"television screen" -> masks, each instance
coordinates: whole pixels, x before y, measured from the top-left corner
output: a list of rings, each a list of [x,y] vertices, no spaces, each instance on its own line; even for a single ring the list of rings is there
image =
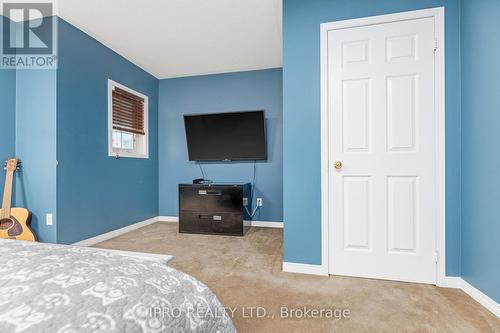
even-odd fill
[[[187,141],[189,160],[196,161],[237,160],[263,160],[267,159],[265,132],[265,122],[264,111],[249,111],[245,112],[240,112],[209,114],[185,115],[184,118]]]

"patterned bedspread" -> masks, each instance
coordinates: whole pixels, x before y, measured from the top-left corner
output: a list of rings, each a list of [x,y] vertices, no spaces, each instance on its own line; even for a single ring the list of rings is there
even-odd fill
[[[235,328],[223,307],[214,294],[203,284],[191,276],[159,263],[138,258],[126,257],[98,249],[0,239],[0,253],[2,260],[0,267],[0,332],[55,332],[59,333],[86,332],[150,332],[154,333],[167,332],[235,332]]]

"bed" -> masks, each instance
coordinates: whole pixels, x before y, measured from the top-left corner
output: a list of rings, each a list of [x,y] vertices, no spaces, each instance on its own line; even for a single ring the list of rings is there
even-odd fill
[[[0,332],[49,332],[62,333],[85,332],[150,332],[154,333],[167,332],[200,332],[215,333],[236,332],[231,320],[220,302],[207,286],[190,276],[167,266],[162,262],[144,258],[128,256],[100,249],[0,239],[0,254],[3,259],[0,268]]]

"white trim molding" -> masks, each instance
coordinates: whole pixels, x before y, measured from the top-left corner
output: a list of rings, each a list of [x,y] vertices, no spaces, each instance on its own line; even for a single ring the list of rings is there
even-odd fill
[[[174,216],[158,216],[158,221],[161,222],[178,223],[179,220],[178,217]]]
[[[121,235],[137,229],[157,222],[168,223],[178,223],[178,217],[174,216],[157,216],[146,220],[115,230],[87,239],[74,243],[71,245],[80,246],[91,246],[96,244]],[[245,223],[249,223],[250,226],[256,227],[279,228],[283,228],[283,222],[263,221],[245,221]]]
[[[445,276],[438,280],[437,285],[439,287],[448,288],[461,289],[462,285],[462,280],[460,277],[456,276],[450,277],[452,276]]]
[[[273,228],[283,228],[284,226],[283,222],[271,221],[258,221],[252,220],[250,221],[244,221],[245,225],[248,226],[256,227]],[[160,222],[169,222],[178,223],[179,219],[177,216],[159,216],[158,218]]]
[[[149,98],[148,96],[112,80],[108,78],[108,156],[111,157],[149,159]],[[134,149],[129,150],[125,149],[117,149],[113,148],[113,92],[115,88],[119,88],[144,100],[144,120],[144,135],[134,135]]]
[[[467,294],[499,318],[500,318],[500,304],[495,301],[475,287],[460,277],[461,285],[461,289]]]
[[[96,244],[132,231],[140,228],[160,221],[157,216],[149,219],[118,229],[83,240],[72,244],[76,246],[91,246]]]
[[[284,226],[283,222],[269,221],[264,221],[251,220],[247,221],[244,221],[245,225],[253,227],[273,228],[278,228],[282,229],[285,227]]]
[[[329,231],[330,218],[329,209],[329,172],[330,158],[329,154],[328,103],[328,32],[332,30],[386,23],[422,18],[433,17],[435,21],[436,54],[435,63],[435,103],[438,130],[436,179],[437,179],[438,206],[436,232],[436,250],[438,257],[436,280],[436,285],[451,283],[445,279],[445,187],[445,100],[444,96],[445,88],[445,36],[444,32],[445,26],[444,7],[434,8],[347,20],[320,24],[320,33],[321,109],[321,243],[321,269],[331,272],[329,253],[330,242]]]
[[[292,273],[308,274],[315,275],[328,276],[328,272],[327,268],[322,265],[316,265],[297,263],[283,262],[282,268],[283,272]]]

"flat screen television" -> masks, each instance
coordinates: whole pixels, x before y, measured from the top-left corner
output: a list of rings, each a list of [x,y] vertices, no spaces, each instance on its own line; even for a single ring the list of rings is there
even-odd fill
[[[184,115],[184,119],[188,150],[189,161],[226,161],[249,160],[266,160],[267,156],[265,126],[265,120],[264,111],[247,111],[239,112],[188,115]]]

